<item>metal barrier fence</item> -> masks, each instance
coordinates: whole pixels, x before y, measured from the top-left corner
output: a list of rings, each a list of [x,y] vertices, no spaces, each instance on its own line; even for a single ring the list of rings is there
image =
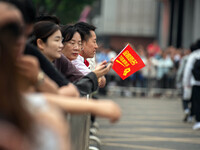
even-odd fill
[[[70,115],[69,113],[68,118],[68,120],[70,125],[71,141],[71,150],[99,150],[99,149],[101,142],[98,137],[97,137],[93,135],[91,137],[90,132],[90,125],[91,121],[90,119],[91,115],[90,114],[78,115]],[[92,141],[96,142],[98,146],[90,146],[90,141]],[[89,95],[87,95],[87,100],[89,99]]]
[[[89,148],[89,140],[90,118],[90,114],[86,114],[82,115],[69,115],[69,120],[71,135],[71,150],[88,150]],[[87,95],[87,100],[89,99],[89,95]]]
[[[71,140],[71,150],[88,150],[89,144],[89,136],[90,120],[90,115],[88,114],[84,114],[86,115],[70,115],[69,124],[70,124]]]
[[[181,92],[181,90],[179,89],[171,89],[167,88],[169,89],[161,88],[149,88],[133,87],[117,86],[110,86],[107,88],[108,92],[107,90],[108,95],[116,95],[131,96],[136,95],[143,94],[143,96],[152,97],[158,95],[163,96],[176,97],[180,96]]]
[[[93,140],[100,145],[101,144],[100,140],[96,137],[94,136],[90,136],[90,114],[85,114],[83,115],[68,115],[68,120],[70,125],[71,137],[71,142],[72,150],[98,150],[98,148],[89,146],[90,140]],[[109,86],[108,89],[108,94],[110,95],[114,95],[114,93],[117,97],[120,93],[124,92],[124,93],[128,92],[132,94],[134,93],[137,94],[144,94],[144,96],[153,96],[157,94],[161,94],[167,96],[179,96],[181,92],[179,89],[171,89],[151,88],[144,88],[134,87],[114,86]],[[133,95],[128,95],[131,96]]]

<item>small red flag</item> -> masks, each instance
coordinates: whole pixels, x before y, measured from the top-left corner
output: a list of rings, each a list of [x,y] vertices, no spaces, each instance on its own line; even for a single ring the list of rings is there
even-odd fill
[[[113,67],[112,67],[115,72],[124,80],[125,79],[131,75],[145,66],[144,62],[142,60],[137,53],[133,50],[129,44],[127,44],[125,48],[118,54],[114,61]]]

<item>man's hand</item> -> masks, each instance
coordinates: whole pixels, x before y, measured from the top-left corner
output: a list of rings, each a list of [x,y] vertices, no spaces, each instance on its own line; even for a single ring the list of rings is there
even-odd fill
[[[97,78],[101,77],[108,73],[111,69],[113,65],[113,58],[112,60],[111,58],[110,63],[109,62],[108,65],[106,61],[101,62],[96,68],[93,72],[96,74]]]
[[[106,83],[106,79],[105,76],[101,76],[103,77],[98,78],[98,82],[99,88],[101,88],[105,87]]]

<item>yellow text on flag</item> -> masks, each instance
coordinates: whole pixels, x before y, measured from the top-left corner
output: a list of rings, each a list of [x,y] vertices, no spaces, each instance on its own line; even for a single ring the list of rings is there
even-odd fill
[[[126,58],[131,64],[132,65],[134,65],[138,63],[136,59],[130,54],[128,50],[127,50],[123,52],[123,54]]]
[[[119,58],[122,63],[127,67],[130,65],[125,58],[121,55]]]

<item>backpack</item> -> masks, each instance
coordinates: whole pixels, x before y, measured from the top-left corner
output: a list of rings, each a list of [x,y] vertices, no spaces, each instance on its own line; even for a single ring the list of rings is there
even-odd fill
[[[194,75],[195,80],[200,81],[200,59],[197,59],[194,64],[192,71],[193,77]]]

